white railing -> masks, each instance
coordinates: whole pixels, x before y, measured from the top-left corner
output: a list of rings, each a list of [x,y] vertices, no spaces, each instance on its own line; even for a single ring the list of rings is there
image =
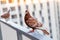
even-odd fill
[[[0,20],[0,31],[1,29],[0,34],[1,32],[0,36],[1,34],[0,38],[3,40],[52,40],[52,39],[44,35],[40,34],[36,31],[32,33],[28,33],[29,29],[28,29],[25,27],[20,26],[10,21],[7,22],[3,20]]]

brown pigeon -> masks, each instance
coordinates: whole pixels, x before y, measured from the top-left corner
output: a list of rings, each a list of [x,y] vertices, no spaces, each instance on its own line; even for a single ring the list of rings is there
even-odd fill
[[[31,16],[28,10],[26,10],[25,13],[25,17],[24,18],[25,22],[28,27],[32,28],[33,29],[29,32],[34,32],[35,29],[38,29],[44,25],[42,23],[37,21],[36,19]],[[42,29],[42,32],[45,34],[49,35],[49,33],[44,29]],[[40,30],[41,30],[41,29],[40,28]]]
[[[4,18],[5,20],[9,18],[10,16],[10,12],[9,14],[10,10],[9,10],[8,12],[2,15],[1,14],[1,18]]]

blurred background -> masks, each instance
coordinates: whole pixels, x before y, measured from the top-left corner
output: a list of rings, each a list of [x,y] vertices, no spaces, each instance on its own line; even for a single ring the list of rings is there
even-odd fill
[[[60,0],[0,0],[0,16],[5,13],[9,10],[10,10],[10,16],[9,20],[10,20],[15,23],[22,26],[23,28],[23,26],[27,27],[24,21],[25,11],[27,9],[28,9],[31,15],[35,18],[37,18],[37,20],[41,22],[42,24],[43,22],[43,28],[44,26],[49,33],[50,33],[49,37],[50,37],[54,40],[60,40],[60,28],[59,30],[60,26]],[[38,36],[38,35],[37,34],[37,36]]]

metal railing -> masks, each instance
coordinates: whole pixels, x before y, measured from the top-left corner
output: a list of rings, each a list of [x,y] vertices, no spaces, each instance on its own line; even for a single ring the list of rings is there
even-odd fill
[[[10,21],[7,21],[7,22],[3,20],[0,20],[0,28],[1,32],[0,30],[1,35],[0,33],[1,37],[0,35],[1,40],[52,40],[52,39],[47,37],[44,35],[39,34],[38,32],[28,33],[29,29],[28,29],[25,27],[20,26]]]

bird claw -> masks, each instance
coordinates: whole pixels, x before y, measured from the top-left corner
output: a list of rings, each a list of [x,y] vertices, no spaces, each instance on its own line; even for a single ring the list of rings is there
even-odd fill
[[[31,33],[35,31],[33,30],[32,30],[27,33]]]

